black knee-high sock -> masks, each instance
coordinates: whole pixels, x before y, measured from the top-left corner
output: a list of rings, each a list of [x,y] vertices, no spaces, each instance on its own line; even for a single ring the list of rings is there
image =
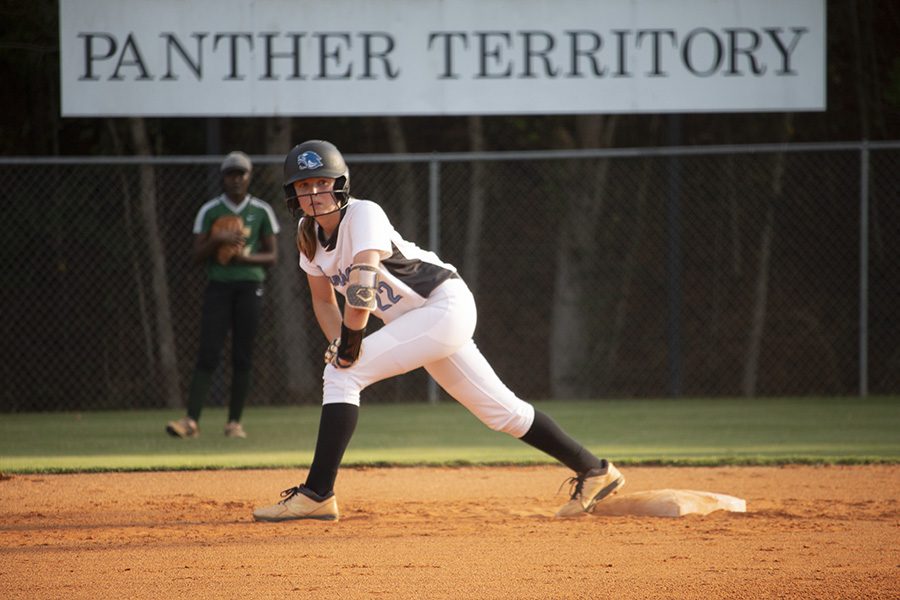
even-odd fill
[[[306,480],[306,486],[316,493],[323,497],[333,490],[334,485],[342,458],[356,427],[358,420],[359,407],[351,404],[325,404],[322,409],[317,441],[313,461]]]
[[[583,473],[594,468],[605,468],[607,463],[595,456],[570,436],[550,417],[539,410],[535,410],[535,418],[532,426],[526,434],[519,439],[551,456],[577,473]]]

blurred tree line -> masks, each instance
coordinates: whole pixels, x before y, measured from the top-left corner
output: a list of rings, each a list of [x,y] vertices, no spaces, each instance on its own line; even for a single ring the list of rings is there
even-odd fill
[[[161,155],[219,154],[238,147],[252,154],[279,154],[302,139],[327,138],[349,153],[493,151],[593,147],[633,147],[743,143],[803,142],[898,139],[900,128],[900,3],[880,0],[827,0],[827,111],[799,113],[788,119],[780,113],[742,114],[691,114],[666,116],[667,126],[660,126],[659,115],[619,115],[604,121],[590,116],[405,117],[401,118],[356,117],[267,119],[263,118],[156,118],[143,120],[150,148],[139,148],[130,119],[60,118],[58,2],[54,0],[4,0],[0,5],[0,70],[6,87],[0,98],[0,152],[3,156],[136,154],[146,151]],[[585,129],[610,128],[615,122],[614,132],[584,136]],[[272,149],[272,142],[289,144]]]
[[[839,354],[855,347],[856,312],[835,314],[832,305],[853,306],[859,296],[855,278],[837,290],[827,267],[776,271],[772,256],[797,254],[793,247],[818,239],[834,252],[832,270],[855,274],[858,227],[847,227],[858,212],[858,196],[848,189],[858,176],[822,163],[809,165],[778,152],[750,170],[748,160],[726,156],[708,164],[684,161],[678,174],[712,203],[726,197],[735,229],[714,255],[689,256],[704,244],[685,242],[685,266],[675,265],[684,306],[702,307],[684,323],[684,338],[716,340],[698,350],[676,348],[628,334],[628,324],[645,323],[656,332],[665,330],[683,310],[679,304],[660,310],[636,313],[635,297],[665,296],[674,270],[665,261],[682,254],[667,247],[666,206],[654,205],[671,187],[665,161],[570,161],[547,173],[510,171],[501,187],[497,168],[473,162],[455,196],[445,191],[445,211],[459,208],[464,214],[443,220],[465,227],[445,241],[442,256],[459,267],[475,292],[499,272],[514,271],[519,287],[496,291],[484,309],[485,321],[533,338],[486,337],[483,344],[491,356],[521,356],[520,347],[532,349],[526,360],[497,361],[496,369],[513,382],[531,375],[542,382],[531,397],[594,397],[605,394],[681,394],[680,373],[649,384],[645,372],[628,379],[619,366],[655,353],[662,365],[667,357],[684,355],[684,372],[700,364],[712,374],[686,393],[720,393],[715,366],[737,355],[743,371],[727,391],[740,394],[809,392],[805,381],[785,386],[759,385],[759,373],[797,380],[787,358],[824,356],[852,368],[833,380],[816,379],[827,393],[853,391],[852,357]],[[874,0],[828,0],[827,111],[792,113],[422,117],[134,118],[61,118],[57,4],[56,0],[4,0],[0,5],[0,72],[6,86],[0,98],[1,156],[154,156],[219,155],[236,148],[254,155],[281,155],[303,139],[326,138],[349,154],[370,154],[611,148],[900,139],[900,3]],[[188,222],[205,191],[190,194],[179,220],[156,205],[157,198],[186,193],[183,182],[170,180],[143,164],[136,183],[112,182],[122,188],[106,202],[123,204],[121,232],[144,228],[150,257],[108,281],[134,280],[138,302],[108,301],[109,305],[140,307],[140,318],[122,318],[122,323],[141,324],[149,369],[165,389],[152,391],[148,406],[163,396],[168,407],[180,406],[179,378],[178,307],[171,307],[172,290],[197,289],[178,279],[189,238],[181,228],[166,232],[166,226]],[[78,238],[69,221],[44,222],[32,200],[40,182],[26,182],[20,197],[5,189],[18,229],[10,233],[11,260],[26,274],[0,285],[0,291],[15,291],[22,310],[71,310],[71,284],[93,281],[53,267]],[[389,203],[399,231],[418,243],[426,242],[421,165],[398,164],[388,186],[371,177],[365,192]],[[873,197],[872,270],[882,294],[893,295],[899,275],[892,243],[897,217],[887,206],[895,197],[896,179]],[[272,310],[280,357],[296,356],[308,346],[306,325],[295,317],[296,286],[273,286]],[[900,353],[893,316],[894,298],[873,301],[872,330],[885,339],[880,390],[895,390]],[[800,315],[811,331],[840,331],[834,340],[823,334],[813,352],[790,336],[769,340],[785,354],[766,357],[759,347],[770,324],[797,320],[795,305],[810,311]],[[46,186],[51,206],[95,206],[107,178]],[[537,193],[562,193],[566,209],[537,219],[518,203]],[[534,278],[548,283],[549,292],[538,307],[540,319],[516,311],[522,289],[531,291]],[[684,236],[702,240],[725,224],[686,219]],[[777,211],[788,174],[804,182],[793,190],[815,190]],[[286,369],[292,397],[314,398],[301,371]],[[275,191],[266,198],[278,200],[279,168],[258,172],[256,186]],[[72,315],[41,315],[47,332],[69,331]],[[275,268],[272,281],[289,282],[298,275],[294,261],[283,260]],[[297,253],[291,235],[279,235],[279,253],[286,257]],[[512,255],[481,251],[486,238],[498,248],[516,248]],[[637,292],[647,273],[657,273],[649,294]],[[43,366],[44,351],[50,344],[21,364]],[[510,269],[511,260],[528,256],[526,268]],[[34,240],[50,240],[36,245],[48,256],[34,261]],[[47,292],[45,274],[55,272],[59,280]],[[485,221],[510,224],[497,232],[486,228]],[[86,397],[131,395],[90,390]],[[666,181],[648,189],[652,173]],[[48,385],[47,398],[58,399],[58,389]],[[88,385],[103,378],[71,377]],[[731,306],[729,293],[749,304]],[[104,373],[103,363],[83,367]],[[800,304],[786,303],[791,290]],[[573,182],[563,194],[560,181]],[[753,215],[752,227],[740,216]]]

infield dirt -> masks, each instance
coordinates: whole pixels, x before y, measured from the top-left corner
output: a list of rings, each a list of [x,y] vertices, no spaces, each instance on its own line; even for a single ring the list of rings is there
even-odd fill
[[[570,474],[563,467],[343,469],[337,483],[340,522],[257,523],[252,520],[252,508],[278,501],[280,491],[302,481],[303,471],[271,470],[83,474],[69,475],[18,475],[0,482],[0,597],[7,599],[274,599],[570,599],[592,598],[647,599],[749,598],[898,599],[900,592],[900,465],[686,468],[622,467],[628,483],[622,492],[669,488],[703,490],[745,498],[747,513],[716,512],[706,516],[552,518],[567,498],[562,483]]]

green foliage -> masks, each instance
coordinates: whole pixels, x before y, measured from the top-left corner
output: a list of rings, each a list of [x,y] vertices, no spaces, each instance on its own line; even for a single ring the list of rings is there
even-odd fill
[[[749,465],[894,463],[900,461],[900,397],[867,398],[709,399],[592,401],[541,403],[535,405],[552,416],[569,433],[599,455],[623,464],[674,465]],[[164,434],[165,423],[182,415],[171,411],[14,414],[0,418],[0,472],[6,473],[309,467],[314,449],[319,413],[318,407],[250,408],[244,419],[248,439],[226,439],[222,433],[225,417],[222,409],[207,409],[201,421],[201,437],[195,440],[174,439]],[[344,460],[345,467],[364,466],[551,464],[553,460],[509,436],[488,430],[463,408],[453,402],[434,405],[364,405],[356,434]]]

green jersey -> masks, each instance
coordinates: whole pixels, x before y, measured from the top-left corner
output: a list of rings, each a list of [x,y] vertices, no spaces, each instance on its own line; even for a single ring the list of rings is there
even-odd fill
[[[225,215],[240,215],[244,224],[243,236],[245,240],[244,254],[258,253],[260,240],[268,235],[277,234],[280,230],[280,226],[273,210],[269,204],[248,194],[242,203],[236,206],[223,194],[204,204],[197,213],[193,230],[194,234],[209,234],[213,222],[218,218]],[[233,264],[225,265],[219,264],[214,255],[207,261],[207,276],[210,281],[224,282],[247,281],[265,281],[265,268],[257,265]]]

